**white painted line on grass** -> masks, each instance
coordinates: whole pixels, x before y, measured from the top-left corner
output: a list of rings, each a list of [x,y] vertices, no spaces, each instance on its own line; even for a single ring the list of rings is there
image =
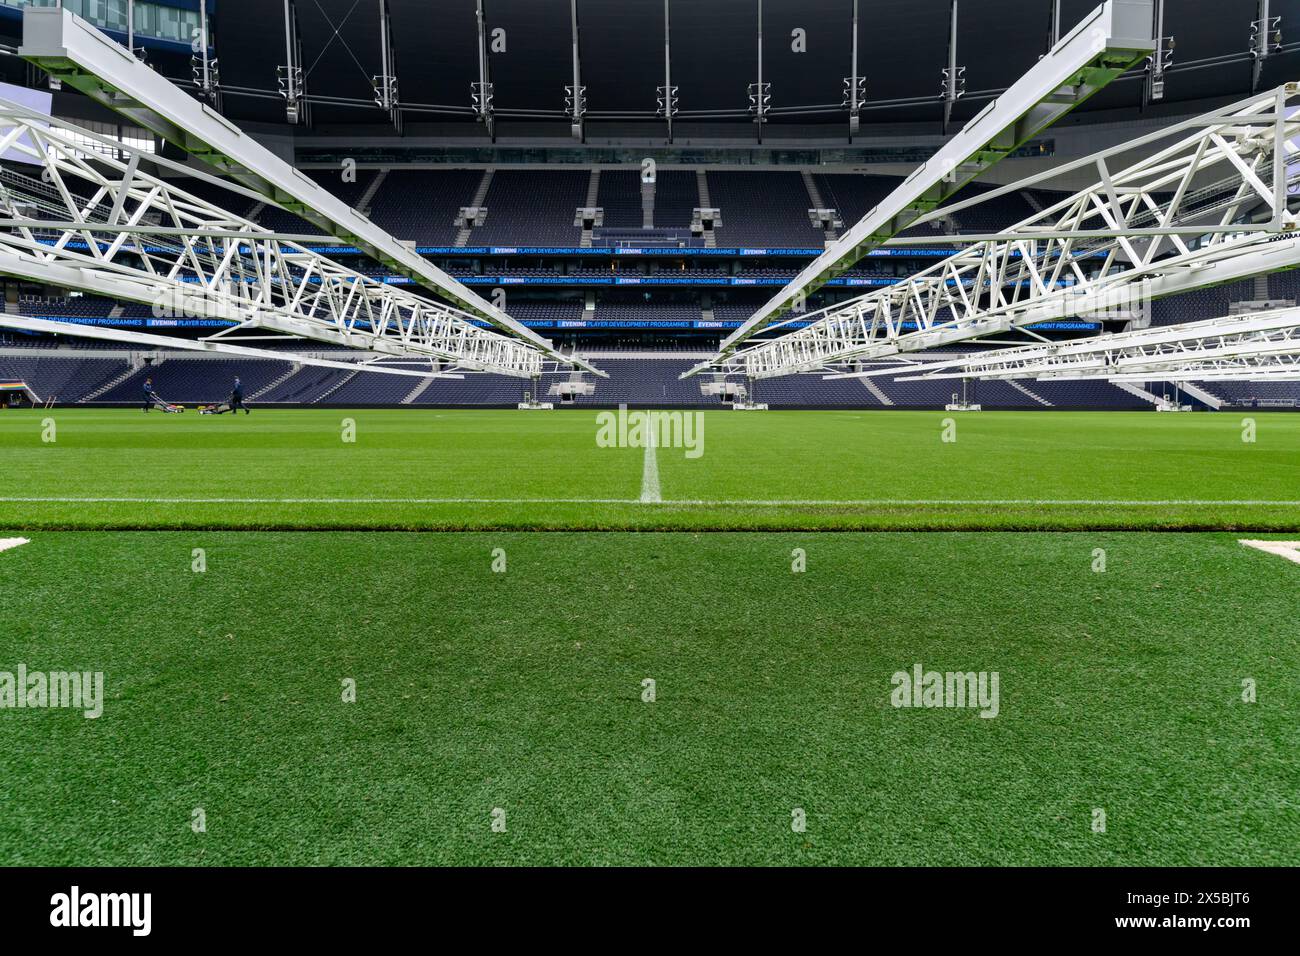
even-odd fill
[[[371,497],[363,498],[257,498],[211,497],[207,498],[187,497],[164,498],[152,497],[40,497],[6,498],[0,497],[0,503],[123,504],[292,504],[315,505],[382,504],[438,505],[449,504],[637,504],[640,500],[625,498],[388,498]]]
[[[730,499],[726,500],[667,500],[662,503],[670,505],[787,507],[792,506],[1061,506],[1114,506],[1137,507],[1198,506],[1300,507],[1300,500],[1219,500],[1197,499],[1131,500],[1119,499],[861,499],[851,500],[817,499],[763,500],[747,499]]]
[[[30,543],[29,539],[21,538],[0,538],[0,552],[12,549]]]
[[[850,507],[987,506],[1042,506],[1061,507],[1084,506],[1150,507],[1192,506],[1203,507],[1271,507],[1300,508],[1300,500],[1275,500],[1241,499],[1234,500],[1188,499],[1133,500],[1119,499],[690,499],[568,498],[495,498],[473,497],[419,498],[359,498],[329,497],[318,498],[228,497],[91,497],[41,496],[37,497],[0,497],[0,504],[48,503],[53,504],[134,504],[167,505],[195,504],[354,505],[376,504],[393,505],[518,504],[631,504],[652,503],[667,506],[711,507],[781,507],[826,506]]]
[[[643,471],[640,500],[641,503],[662,503],[660,485],[655,446],[656,442],[652,434],[646,442],[643,463]]]
[[[1279,541],[1242,539],[1238,541],[1242,545],[1280,556],[1295,563],[1300,564],[1300,541]]]

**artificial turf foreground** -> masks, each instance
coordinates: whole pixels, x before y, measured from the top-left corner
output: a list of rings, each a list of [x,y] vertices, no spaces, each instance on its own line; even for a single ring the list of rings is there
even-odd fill
[[[591,530],[1151,529],[1300,530],[1300,415],[1281,413],[1174,414],[1103,412],[705,412],[698,458],[679,448],[658,448],[653,469],[657,494],[647,496],[645,452],[641,447],[600,447],[597,412],[568,410],[544,413],[474,410],[270,410],[217,417],[74,408],[0,413],[0,525],[30,529],[228,528],[232,529]],[[1253,419],[1253,441],[1243,441],[1244,419]],[[355,442],[344,442],[346,421],[354,423]]]
[[[0,862],[8,864],[1224,864],[1300,864],[1300,638],[1295,619],[1299,565],[1243,547],[1227,534],[405,534],[28,532],[32,543],[0,554],[0,670],[97,669],[105,674],[104,714],[92,720],[70,710],[0,710]],[[987,720],[971,709],[894,709],[890,675],[919,663],[927,669],[999,672],[1000,712]],[[806,551],[806,572],[791,573],[793,549]],[[356,680],[356,702],[342,702],[342,680]],[[194,548],[206,550],[206,572],[194,572]],[[207,832],[192,831],[195,808],[203,808]],[[646,678],[656,681],[656,700],[642,701]],[[1258,688],[1254,704],[1242,700],[1245,679]],[[494,549],[504,551],[505,573],[493,572]],[[797,808],[806,814],[806,832],[791,829]]]

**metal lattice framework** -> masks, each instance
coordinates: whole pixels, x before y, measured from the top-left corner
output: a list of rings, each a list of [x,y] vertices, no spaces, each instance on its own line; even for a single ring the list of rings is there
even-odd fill
[[[1138,371],[1106,376],[1076,376],[1072,377],[1103,377],[1112,382],[1148,382],[1157,380],[1176,382],[1237,381],[1300,381],[1300,354],[1220,359],[1167,365],[1151,371]]]
[[[898,382],[964,378],[990,379],[1099,378],[1139,375],[1149,378],[1166,374],[1169,369],[1216,368],[1220,362],[1241,370],[1262,362],[1267,367],[1281,356],[1300,357],[1300,308],[1287,308],[1097,336],[1073,341],[995,350],[958,359],[874,370],[858,374],[869,376],[894,376]]]
[[[999,235],[947,237],[972,243],[954,255],[897,284],[797,319],[809,325],[753,346],[719,364],[725,369],[763,378],[803,372],[853,373],[853,363],[965,341],[1049,321],[1103,315],[1123,319],[1148,300],[1300,265],[1300,243],[1292,233],[1296,220],[1287,208],[1288,166],[1295,154],[1300,118],[1289,116],[1298,88],[1290,84],[1260,95],[949,208],[954,211],[1034,185],[1059,173],[1091,165],[1097,173],[1097,183],[1050,206]],[[1111,171],[1108,159],[1190,129],[1190,134],[1119,171]]]
[[[484,371],[524,378],[541,375],[546,357],[535,346],[475,325],[472,315],[340,265],[296,241],[311,238],[274,233],[144,169],[159,164],[181,174],[184,167],[0,100],[0,153],[21,154],[40,166],[30,175],[8,168],[0,176],[0,272],[155,307],[162,314],[178,318],[217,318],[233,323],[208,341],[258,329],[375,352],[375,358],[428,360],[433,371]],[[104,143],[108,155],[87,150],[86,138]],[[7,316],[0,320],[13,327],[22,324],[21,317]],[[229,184],[201,176],[209,185],[229,188]],[[79,335],[79,325],[63,331]]]

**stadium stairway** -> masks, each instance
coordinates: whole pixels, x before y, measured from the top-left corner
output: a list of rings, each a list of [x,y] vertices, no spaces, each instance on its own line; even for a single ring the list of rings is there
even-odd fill
[[[864,378],[859,380],[866,389],[880,402],[882,406],[893,406],[895,403],[880,387],[876,382],[869,378]]]
[[[312,400],[312,404],[318,404],[338,392],[346,385],[359,375],[360,370],[350,372],[327,388]]]
[[[696,169],[696,180],[699,208],[713,208],[707,174],[704,169]],[[716,248],[716,236],[714,230],[708,230],[704,232],[705,248]],[[725,213],[719,211],[723,222],[725,222]]]
[[[413,404],[420,394],[425,391],[434,379],[431,375],[429,378],[419,380],[417,384],[402,398],[400,404],[405,405],[409,405]]]
[[[358,200],[356,208],[363,216],[369,217],[372,203],[374,198],[386,179],[390,170],[383,167],[370,182],[361,196]]]
[[[248,402],[258,401],[275,389],[286,383],[291,378],[299,373],[305,366],[295,363],[291,367],[287,372],[257,391],[250,393],[248,397]]]
[[[813,175],[810,171],[804,170],[801,174],[811,204],[810,209],[823,209],[827,208]],[[825,231],[824,236],[825,241],[828,245],[840,237],[838,230],[833,226]]]
[[[75,400],[80,403],[95,401],[133,376],[143,365],[139,362],[127,365],[126,369],[103,384]],[[158,362],[164,361],[158,358]]]
[[[338,387],[322,396],[318,403],[327,399],[329,404],[345,406],[360,405],[398,405],[411,390],[411,379],[406,376],[396,376],[373,372],[359,372],[340,383]]]
[[[1220,409],[1224,403],[1223,399],[1204,388],[1191,382],[1184,382],[1179,384],[1183,392],[1199,401],[1208,407],[1214,410]]]
[[[462,380],[439,378],[432,379],[412,404],[418,406],[428,405],[477,407],[490,406],[513,406],[522,401],[523,393],[528,386],[524,380],[507,376],[477,373],[468,375]]]
[[[1033,383],[1034,392],[1048,400],[1056,408],[1136,410],[1150,409],[1149,403],[1120,389],[1116,385],[1100,380],[1040,380]]]
[[[320,393],[331,387],[348,373],[342,370],[312,366],[304,366],[297,375],[291,376],[283,383],[261,396],[260,402],[264,404],[312,404]]]
[[[1122,382],[1115,382],[1114,385],[1123,391],[1149,402],[1154,406],[1159,406],[1165,401],[1160,397],[1132,383]]]
[[[482,208],[492,182],[495,170],[489,166],[483,173],[469,204],[469,207]],[[462,226],[456,235],[453,245],[457,247],[466,247],[473,230]]]
[[[1035,392],[1026,386],[1014,380],[1006,380],[1005,384],[1022,393],[1037,403],[1046,407],[1052,407],[1052,403]]]

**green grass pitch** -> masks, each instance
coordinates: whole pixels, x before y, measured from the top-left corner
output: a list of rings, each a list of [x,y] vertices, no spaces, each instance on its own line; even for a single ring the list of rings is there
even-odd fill
[[[0,536],[32,539],[0,554],[0,669],[103,671],[106,698],[97,720],[66,709],[0,711],[0,864],[923,864],[1300,865],[1300,634],[1294,621],[1300,565],[1240,545],[1240,537],[1300,538],[1300,416],[916,412],[706,413],[702,456],[662,447],[653,461],[660,501],[641,501],[649,468],[642,448],[598,448],[594,412],[258,410],[234,420],[113,410],[0,413]],[[892,707],[892,674],[923,669],[999,674],[999,710]],[[341,442],[342,419],[356,419],[356,443]],[[1242,417],[1256,418],[1255,442],[1242,442]],[[956,442],[941,441],[944,418],[956,419]]]
[[[1221,529],[1284,530],[1300,528],[1300,416],[1287,414],[1156,415],[1152,413],[704,412],[702,455],[688,459],[684,449],[660,448],[655,455],[661,503],[642,504],[643,449],[598,447],[596,413],[579,411],[263,410],[237,418],[76,409],[0,414],[0,445],[5,481],[0,490],[0,526],[59,529],[132,528],[528,530]],[[355,443],[342,441],[344,418],[355,421]],[[1244,418],[1255,420],[1254,442],[1242,441]],[[54,420],[55,442],[42,442],[46,418]],[[945,420],[955,425],[955,441],[943,441]]]
[[[9,863],[201,864],[460,863],[1299,864],[1300,638],[1294,625],[1296,566],[1219,534],[461,534],[35,533],[31,544],[3,554],[6,659],[104,671],[107,701],[98,720],[68,711],[0,711],[0,851]],[[920,663],[927,668],[1000,672],[1000,714],[991,720],[969,710],[902,710],[890,706],[891,674]],[[207,549],[208,572],[191,571],[192,547]],[[806,549],[807,572],[791,573],[792,549]],[[1242,679],[1257,681],[1258,702],[1242,703]],[[1106,572],[1090,570],[1097,547],[1109,552]],[[191,832],[193,809],[204,809],[207,833]],[[1106,833],[1091,832],[1093,809],[1106,811]],[[343,679],[356,680],[356,703],[342,702]],[[491,571],[493,549],[506,552],[506,573]],[[806,812],[806,832],[791,831],[794,810]],[[505,811],[505,833],[490,829],[496,808]],[[642,701],[644,679],[656,681],[656,700]]]

